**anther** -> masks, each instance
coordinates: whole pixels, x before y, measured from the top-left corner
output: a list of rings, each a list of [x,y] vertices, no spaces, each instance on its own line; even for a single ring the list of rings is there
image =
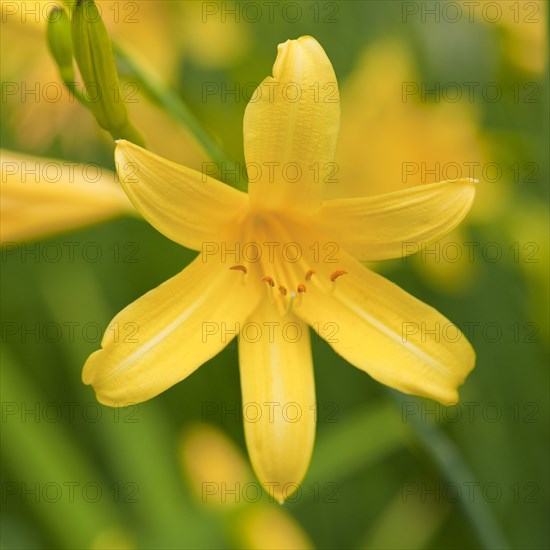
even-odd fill
[[[308,270],[305,276],[305,281],[308,282],[311,280],[312,275],[316,274],[314,270]]]
[[[302,294],[306,292],[306,288],[305,284],[301,283],[297,286],[297,290],[298,294]]]
[[[272,277],[268,275],[265,275],[261,280],[262,282],[266,282],[270,287],[274,287],[275,283]]]
[[[287,290],[284,286],[280,285],[279,288],[279,290],[282,296],[286,296],[287,294]]]
[[[231,270],[235,270],[243,272],[245,274],[247,274],[247,269],[245,266],[241,265],[236,265],[229,268]]]
[[[337,270],[331,274],[330,277],[330,281],[333,282],[338,278],[343,275],[347,274],[347,272],[343,270]]]

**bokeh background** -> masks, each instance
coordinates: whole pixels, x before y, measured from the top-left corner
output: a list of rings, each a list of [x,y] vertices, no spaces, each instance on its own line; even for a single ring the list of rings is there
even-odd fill
[[[548,395],[548,4],[544,1],[451,2],[347,1],[266,2],[108,1],[98,2],[112,39],[180,97],[231,157],[242,163],[242,116],[252,89],[271,71],[278,43],[309,33],[322,44],[334,66],[341,90],[342,123],[338,151],[338,182],[327,189],[330,196],[373,194],[459,175],[479,178],[475,207],[465,223],[434,248],[406,259],[372,266],[463,328],[477,351],[477,366],[461,390],[461,404],[449,409],[387,390],[342,360],[323,342],[313,338],[319,418],[315,452],[301,491],[282,507],[260,494],[245,453],[236,342],[184,381],[150,402],[119,410],[97,405],[92,390],[81,383],[81,368],[87,356],[99,347],[100,333],[119,310],[181,269],[196,255],[169,241],[137,217],[128,216],[50,236],[46,213],[30,208],[25,216],[44,216],[44,227],[21,243],[2,240],[2,548],[486,548],[540,549],[549,547]],[[64,93],[52,100],[59,77],[45,43],[45,19],[55,2],[1,2],[2,149],[113,168],[113,141],[97,125],[90,113]],[[143,94],[127,67],[121,65],[122,89],[133,122],[155,153],[198,169],[207,158],[189,132]]]

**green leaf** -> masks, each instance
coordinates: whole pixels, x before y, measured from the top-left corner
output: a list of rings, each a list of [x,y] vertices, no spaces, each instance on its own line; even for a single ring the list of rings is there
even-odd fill
[[[314,457],[307,477],[319,481],[327,479],[332,480],[346,476],[351,476],[355,472],[381,460],[404,447],[408,440],[408,429],[401,421],[400,417],[391,403],[381,402],[359,411],[352,417],[338,423],[324,436],[320,435],[316,444]]]
[[[459,449],[446,434],[434,422],[422,422],[411,416],[411,423],[417,435],[445,477],[450,482],[462,487],[476,482],[476,477],[466,462]],[[506,550],[510,547],[502,530],[491,509],[483,499],[465,499],[460,499],[459,503],[465,515],[471,524],[484,548],[488,550]],[[402,405],[405,401],[410,402],[414,398],[392,391],[392,395],[402,411]]]

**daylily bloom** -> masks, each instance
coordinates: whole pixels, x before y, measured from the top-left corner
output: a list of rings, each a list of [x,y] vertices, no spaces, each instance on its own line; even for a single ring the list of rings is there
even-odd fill
[[[1,208],[0,242],[4,244],[13,241],[20,241],[44,237],[53,234],[78,228],[122,215],[136,214],[132,204],[117,182],[115,173],[93,164],[84,164],[63,160],[45,158],[1,150]]]
[[[281,507],[274,507],[261,498],[261,490],[255,480],[249,465],[244,459],[240,450],[224,432],[214,426],[203,424],[186,427],[179,440],[179,453],[180,463],[190,488],[197,501],[211,512],[227,519],[223,524],[227,528],[232,539],[237,539],[238,547],[250,549],[304,549],[313,548],[313,544],[299,523]]]
[[[189,168],[177,165],[126,141],[118,142],[115,154],[121,182],[138,211],[157,229],[172,240],[201,253],[188,267],[120,312],[112,323],[135,323],[140,327],[133,342],[119,342],[109,330],[102,341],[102,348],[91,355],[83,369],[83,382],[93,385],[100,402],[113,406],[150,399],[186,377],[223,348],[239,332],[239,356],[246,441],[253,467],[267,491],[282,502],[305,476],[312,451],[315,432],[315,391],[308,324],[339,354],[380,382],[404,392],[432,398],[446,404],[458,401],[457,389],[474,366],[475,356],[470,344],[444,316],[362,265],[361,261],[401,257],[402,243],[433,241],[449,232],[464,218],[474,199],[474,183],[470,180],[447,181],[370,197],[323,201],[323,181],[333,172],[340,113],[335,73],[324,51],[313,38],[306,36],[280,45],[272,76],[261,82],[244,115],[244,145],[250,184],[248,195]],[[444,328],[452,339],[437,333]]]

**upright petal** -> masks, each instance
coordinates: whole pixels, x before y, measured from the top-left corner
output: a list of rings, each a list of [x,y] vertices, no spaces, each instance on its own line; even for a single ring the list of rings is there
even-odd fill
[[[313,223],[324,233],[338,240],[344,248],[361,260],[365,261],[395,258],[416,252],[423,246],[443,237],[458,225],[464,218],[470,209],[475,195],[475,179],[460,179],[419,186],[371,197],[328,200],[324,202]]]
[[[458,389],[474,366],[475,354],[469,342],[456,326],[434,309],[418,300],[391,282],[367,269],[340,250],[340,263],[334,266],[332,283],[328,270],[319,271],[312,279],[303,301],[296,310],[296,314],[310,324],[336,351],[352,364],[365,371],[378,381],[406,393],[428,397],[446,404],[458,402]]]
[[[239,352],[245,433],[250,458],[257,476],[265,488],[277,501],[282,502],[292,494],[303,480],[309,464],[314,444],[316,411],[313,369],[308,326],[292,316],[282,318],[273,304],[263,301],[244,326],[239,337]]]
[[[136,208],[150,224],[166,236],[182,245],[195,250],[201,250],[205,243],[219,241],[247,211],[248,203],[247,195],[225,184],[196,171],[167,160],[127,141],[116,142],[115,159],[118,173],[123,187]]]
[[[221,326],[233,327],[246,319],[256,305],[258,296],[253,287],[247,287],[237,273],[228,269],[227,264],[205,260],[200,254],[191,264],[180,273],[146,294],[121,311],[111,322],[102,341],[102,349],[95,352],[89,357],[84,367],[82,376],[84,383],[93,385],[99,401],[107,405],[117,406],[144,401],[157,395],[183,379],[225,347],[232,338],[227,336]]]
[[[115,173],[89,164],[80,164],[64,160],[51,159],[20,154],[5,150],[1,150],[1,171],[2,175],[1,194],[1,243],[39,238],[63,231],[67,231],[123,214],[135,213],[135,210],[121,188],[115,181]]]
[[[249,191],[252,203],[267,209],[281,209],[300,212],[317,208],[321,200],[323,184],[336,170],[333,162],[338,134],[340,111],[338,87],[333,68],[323,49],[315,39],[309,36],[304,36],[296,40],[290,40],[278,46],[278,55],[273,68],[273,77],[267,77],[256,90],[246,109],[244,119],[244,147],[249,176]]]

